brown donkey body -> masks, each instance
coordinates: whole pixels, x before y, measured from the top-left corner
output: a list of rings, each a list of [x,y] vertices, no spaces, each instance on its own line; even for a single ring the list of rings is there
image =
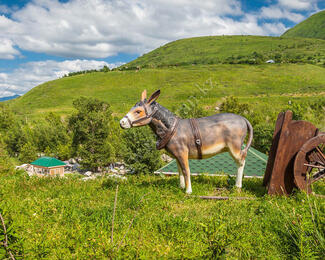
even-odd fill
[[[181,188],[186,188],[186,193],[192,192],[188,159],[195,159],[208,158],[222,152],[228,151],[235,161],[238,167],[236,182],[236,187],[241,188],[246,155],[252,141],[253,135],[253,130],[251,124],[245,118],[235,114],[226,113],[195,119],[181,119],[155,101],[161,95],[158,89],[147,101],[146,96],[146,90],[142,94],[141,101],[136,104],[120,122],[121,127],[125,129],[127,128],[140,126],[149,125],[156,135],[158,139],[157,144],[158,149],[165,148],[177,161],[180,179],[180,184]],[[249,137],[248,142],[244,150],[240,150],[247,134],[249,130]]]

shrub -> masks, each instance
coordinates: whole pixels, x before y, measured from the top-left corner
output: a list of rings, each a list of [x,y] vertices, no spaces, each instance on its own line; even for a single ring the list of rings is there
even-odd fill
[[[104,167],[109,165],[116,158],[116,151],[120,146],[117,134],[117,129],[114,125],[114,121],[111,115],[110,107],[108,103],[92,98],[81,97],[73,102],[74,108],[78,111],[72,115],[69,120],[69,127],[72,132],[73,138],[72,144],[76,155],[80,156],[82,159],[81,164],[83,168],[95,171],[99,171]]]
[[[14,169],[12,164],[11,163],[9,156],[5,147],[5,145],[2,140],[0,134],[0,174],[4,174],[13,173]]]
[[[126,164],[132,169],[133,173],[141,173],[146,174],[151,173],[162,165],[160,156],[160,152],[155,148],[155,138],[151,130],[147,127],[141,127],[143,128],[129,129],[124,132],[124,137],[126,148],[123,158]]]

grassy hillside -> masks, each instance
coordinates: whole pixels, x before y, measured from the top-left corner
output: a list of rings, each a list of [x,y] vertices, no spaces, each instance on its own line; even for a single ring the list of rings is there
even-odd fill
[[[12,176],[0,175],[0,210],[3,214],[9,231],[9,244],[17,259],[271,259],[321,259],[325,252],[324,235],[324,200],[315,196],[299,193],[295,196],[285,197],[264,196],[265,192],[260,179],[244,179],[243,190],[240,195],[232,187],[233,179],[200,176],[192,178],[193,196],[185,195],[178,187],[178,177],[163,178],[159,176],[128,176],[128,180],[123,182],[117,180],[102,178],[86,182],[76,178],[31,178],[27,176]],[[194,197],[198,195],[237,196],[248,196],[251,200],[208,201]],[[114,230],[114,239],[111,243],[111,230],[116,184],[119,184]],[[319,182],[314,185],[314,190],[319,194],[324,194],[324,182]],[[0,251],[0,258],[4,259],[4,250]]]
[[[147,89],[149,93],[159,88],[162,92],[159,102],[168,108],[174,110],[183,104],[188,104],[190,99],[194,96],[199,104],[211,113],[215,113],[214,108],[221,103],[223,98],[232,95],[239,97],[240,101],[251,103],[257,109],[262,110],[266,108],[271,112],[277,113],[288,105],[288,101],[297,102],[316,99],[325,94],[325,68],[313,65],[283,64],[266,64],[257,66],[241,65],[226,65],[190,66],[177,68],[145,69],[138,71],[116,71],[104,73],[93,73],[64,78],[46,83],[33,89],[23,96],[11,102],[12,107],[23,115],[31,117],[38,117],[51,111],[66,115],[72,113],[72,101],[79,96],[91,96],[109,102],[115,115],[122,116],[139,100],[142,89]],[[203,87],[209,91],[202,92]]]
[[[245,36],[211,36],[207,37],[202,37],[183,39],[172,42],[165,45],[150,52],[123,66],[124,68],[147,67],[155,67],[179,65],[204,64],[218,64],[222,63],[231,64],[261,64],[270,59],[283,63],[294,63],[299,62],[320,64],[324,64],[325,60],[325,41],[313,39],[296,39],[277,37]]]
[[[285,32],[282,36],[285,37],[297,37],[312,38],[316,38],[325,40],[325,10],[324,10],[313,15],[307,19]]]

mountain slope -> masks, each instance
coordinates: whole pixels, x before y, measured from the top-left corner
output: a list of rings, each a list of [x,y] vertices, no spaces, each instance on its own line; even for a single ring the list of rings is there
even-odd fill
[[[295,63],[299,62],[306,63],[323,64],[325,61],[325,41],[316,39],[297,39],[277,37],[251,36],[210,36],[206,37],[198,37],[178,40],[167,44],[148,53],[121,67],[127,69],[139,67],[147,67],[151,68],[169,66],[175,66],[205,64],[261,64],[270,59],[274,60],[278,63]]]
[[[244,102],[252,103],[256,109],[278,112],[287,105],[289,100],[314,100],[325,94],[325,68],[308,64],[266,64],[253,66],[249,65],[238,65],[220,64],[222,65],[188,66],[176,68],[144,69],[137,71],[117,71],[92,73],[68,77],[45,83],[33,89],[18,99],[10,101],[10,105],[22,115],[34,118],[40,117],[50,112],[56,112],[62,115],[69,115],[73,112],[72,101],[80,96],[94,97],[106,101],[110,104],[115,115],[122,116],[140,99],[141,92],[146,88],[150,94],[157,89],[161,89],[160,103],[175,112],[182,104],[189,105],[195,100],[201,106],[207,109],[211,114],[215,113],[214,108],[227,96],[234,95]]]
[[[312,38],[316,38],[325,40],[325,10],[324,10],[313,15],[307,19],[285,32],[282,36],[285,37],[297,37]]]

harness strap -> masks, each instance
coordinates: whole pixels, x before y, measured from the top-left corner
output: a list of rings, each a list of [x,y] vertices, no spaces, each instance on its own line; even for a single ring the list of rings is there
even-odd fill
[[[195,118],[191,118],[189,119],[192,130],[192,131],[194,138],[195,144],[197,148],[198,152],[198,155],[199,159],[202,159],[202,141],[197,121]]]
[[[159,150],[163,149],[168,143],[173,136],[174,135],[179,123],[180,119],[179,118],[175,118],[177,119],[175,120],[172,127],[171,128],[164,136],[160,141],[157,141],[156,145],[156,149]]]
[[[157,108],[155,107],[154,106],[153,110],[151,114],[148,114],[146,106],[144,105],[143,107],[146,115],[145,116],[145,117],[139,119],[132,122],[127,115],[125,116],[127,119],[130,125],[133,126],[133,124],[138,123],[150,118],[157,112]]]

